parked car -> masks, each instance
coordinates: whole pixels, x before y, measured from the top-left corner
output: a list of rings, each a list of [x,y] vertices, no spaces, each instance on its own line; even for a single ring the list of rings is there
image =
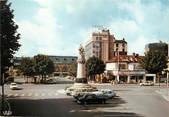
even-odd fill
[[[19,87],[16,83],[11,83],[10,85],[10,89],[13,90],[21,90],[23,88]]]
[[[113,90],[109,89],[101,89],[101,91],[103,94],[104,95],[108,97],[110,99],[111,99],[116,96],[116,94]]]
[[[72,96],[73,90],[74,89],[70,89],[68,87],[65,91],[67,96]]]
[[[97,95],[93,93],[87,93],[83,95],[79,95],[74,97],[77,101],[78,103],[82,104],[95,103],[104,103],[105,104],[107,99],[109,99],[103,95]]]
[[[153,86],[155,84],[151,81],[147,81],[139,84],[141,85],[139,86]]]
[[[56,84],[56,79],[54,79],[50,78],[52,79],[47,79],[45,82],[45,84]]]

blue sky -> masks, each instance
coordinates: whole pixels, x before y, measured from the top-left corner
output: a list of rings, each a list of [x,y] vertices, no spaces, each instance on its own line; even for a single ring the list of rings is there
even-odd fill
[[[20,49],[16,54],[16,56],[33,56],[40,53],[50,55],[77,55],[79,46],[81,43],[83,44],[90,39],[92,32],[98,30],[94,27],[97,25],[107,27],[111,32],[117,39],[121,39],[124,37],[128,43],[128,50],[129,54],[135,52],[143,55],[144,51],[145,44],[152,42],[159,42],[159,40],[169,43],[169,0],[10,0],[12,3],[12,9],[14,9],[15,19],[16,22],[19,26],[18,32],[21,34],[20,42],[22,45]]]

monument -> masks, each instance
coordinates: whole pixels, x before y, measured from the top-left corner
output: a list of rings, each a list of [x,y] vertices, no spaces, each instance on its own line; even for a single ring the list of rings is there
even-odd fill
[[[77,62],[78,63],[77,68],[77,76],[75,82],[73,86],[68,88],[67,90],[73,91],[75,93],[82,92],[80,93],[85,92],[90,92],[98,90],[95,88],[97,87],[94,87],[88,84],[86,74],[86,69],[85,62],[86,64],[85,55],[84,49],[82,45],[80,45],[79,52],[79,54]]]

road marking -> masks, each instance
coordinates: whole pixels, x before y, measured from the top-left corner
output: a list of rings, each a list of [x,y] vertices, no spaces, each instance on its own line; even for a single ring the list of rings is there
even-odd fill
[[[25,96],[25,94],[21,94],[21,96]]]
[[[45,96],[45,93],[41,93],[41,96]]]
[[[32,96],[32,93],[29,93],[28,96]]]
[[[39,94],[37,93],[35,93],[34,96],[39,96]]]
[[[15,95],[14,93],[14,96],[18,96],[17,92]]]
[[[113,114],[109,115],[102,115],[105,117],[138,117],[136,115],[126,114]]]
[[[7,98],[8,97],[12,96],[12,94],[7,94]]]
[[[50,93],[48,93],[48,96],[52,96],[52,94]]]

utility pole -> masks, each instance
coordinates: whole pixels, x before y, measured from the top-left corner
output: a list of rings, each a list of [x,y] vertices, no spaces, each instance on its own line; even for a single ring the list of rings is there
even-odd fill
[[[118,65],[117,74],[117,80],[119,83],[119,51],[117,50],[118,61]]]
[[[169,99],[169,92],[168,85],[169,75],[168,77],[169,73],[168,75],[169,71],[167,69],[167,96]]]
[[[2,115],[3,115],[4,107],[4,74],[3,72],[1,81],[2,87],[2,91],[1,89],[2,93],[2,96],[1,101],[2,99],[1,103],[2,101],[2,106],[1,110],[0,110]]]

